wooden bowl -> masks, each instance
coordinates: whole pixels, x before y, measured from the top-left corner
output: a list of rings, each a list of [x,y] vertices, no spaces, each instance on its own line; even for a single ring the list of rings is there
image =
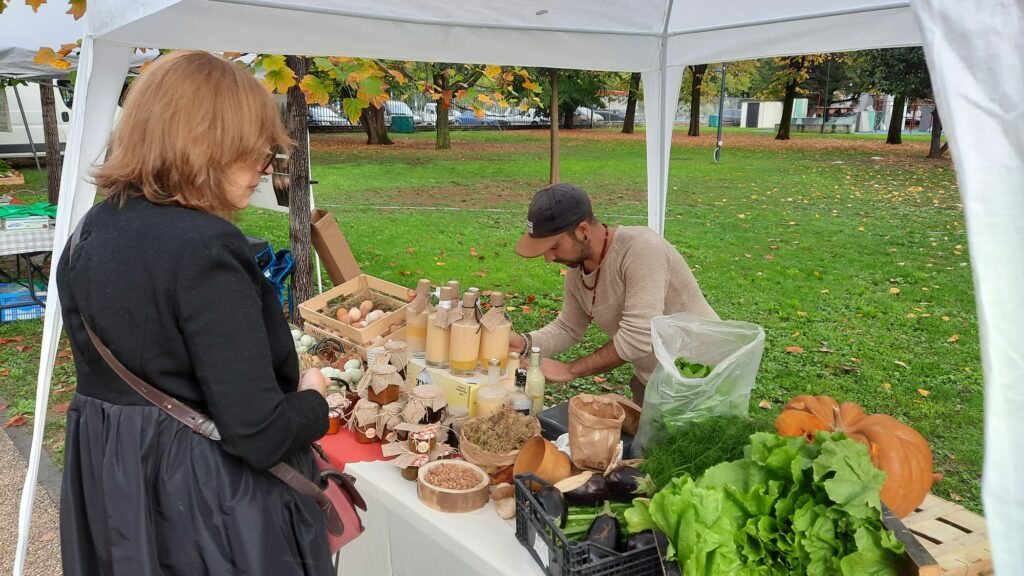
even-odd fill
[[[420,500],[429,507],[442,512],[457,513],[470,512],[484,507],[490,498],[490,480],[488,476],[482,469],[475,465],[461,460],[438,460],[425,464],[419,468],[417,480],[417,493]],[[463,490],[455,490],[429,484],[425,479],[426,475],[432,468],[445,465],[465,467],[474,471],[479,477],[480,481],[471,488]]]
[[[571,475],[571,464],[567,455],[556,448],[553,443],[540,436],[536,436],[528,440],[520,450],[515,462],[513,471],[514,475],[531,473],[552,484],[556,483]]]

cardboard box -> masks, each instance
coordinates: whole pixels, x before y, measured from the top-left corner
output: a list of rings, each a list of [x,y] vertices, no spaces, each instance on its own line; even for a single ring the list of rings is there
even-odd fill
[[[486,383],[486,375],[478,373],[470,377],[455,376],[448,369],[440,369],[426,366],[425,360],[413,357],[410,360],[406,370],[410,379],[415,379],[418,384],[433,384],[438,386],[442,389],[449,406],[460,406],[468,408],[471,416],[476,416],[476,393],[481,386]]]
[[[299,305],[299,314],[305,322],[340,335],[346,339],[364,346],[370,343],[377,337],[393,331],[393,326],[397,328],[405,325],[405,310],[412,291],[404,287],[367,275],[360,275],[304,302]],[[348,299],[360,294],[367,299],[379,299],[388,302],[393,309],[365,328],[361,328],[340,322],[325,310],[330,301],[337,299]]]
[[[362,273],[354,255],[331,212],[315,209],[311,213],[311,240],[333,283],[337,286],[357,277]]]

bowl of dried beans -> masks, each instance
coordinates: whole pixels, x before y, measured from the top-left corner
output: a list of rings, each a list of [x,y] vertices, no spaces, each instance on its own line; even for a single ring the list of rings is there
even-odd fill
[[[420,499],[427,506],[443,512],[469,512],[480,508],[487,504],[490,496],[489,477],[481,468],[471,463],[459,460],[440,460],[426,463],[418,469],[417,492]]]

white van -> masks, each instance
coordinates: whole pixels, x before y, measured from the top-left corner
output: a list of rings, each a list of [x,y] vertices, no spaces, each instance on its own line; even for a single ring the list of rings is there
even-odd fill
[[[32,150],[14,87],[6,87],[0,91],[0,158],[31,158]],[[37,153],[43,158],[46,151],[44,136],[39,84],[33,82],[17,87],[17,94],[20,98]],[[69,130],[71,118],[71,91],[54,87],[55,101],[59,141],[63,150]]]

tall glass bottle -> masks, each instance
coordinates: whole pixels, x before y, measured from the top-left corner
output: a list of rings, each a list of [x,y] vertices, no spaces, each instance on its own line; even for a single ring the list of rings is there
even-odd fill
[[[408,349],[416,358],[424,358],[426,349],[427,326],[430,310],[430,281],[426,279],[420,279],[417,286],[415,299],[406,307],[406,341],[408,345]]]
[[[546,380],[541,369],[541,351],[539,347],[532,347],[530,355],[530,364],[527,370],[526,393],[530,398],[532,403],[531,415],[537,416],[543,409],[544,394],[546,385]]]
[[[500,292],[493,292],[490,299],[491,307],[481,322],[482,326],[479,359],[480,370],[485,372],[490,358],[499,358],[500,367],[503,372],[507,369],[509,341],[511,334],[511,324],[505,312],[504,305],[504,295]]]
[[[456,375],[465,376],[472,376],[476,371],[479,357],[480,341],[481,336],[480,332],[481,326],[476,314],[476,296],[471,292],[466,292],[462,301],[462,318],[458,320],[451,326],[450,365],[451,372]]]
[[[439,304],[435,310],[428,315],[426,345],[426,362],[429,366],[437,368],[448,368],[450,360],[450,326],[439,326],[436,321],[439,314],[446,315],[453,307],[453,298],[450,287],[445,286],[441,288]]]

